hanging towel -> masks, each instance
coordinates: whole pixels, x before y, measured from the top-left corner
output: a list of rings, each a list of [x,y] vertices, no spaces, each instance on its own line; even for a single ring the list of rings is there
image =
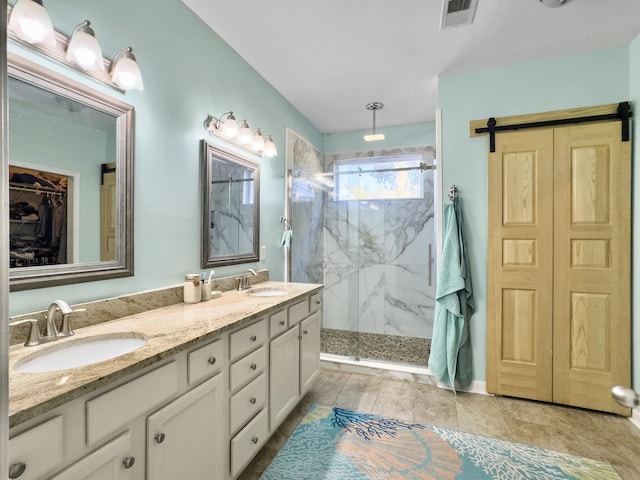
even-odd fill
[[[445,205],[444,212],[443,254],[440,263],[436,293],[435,318],[428,367],[436,377],[450,385],[455,390],[455,380],[463,387],[470,384],[472,377],[468,320],[473,312],[473,297],[466,242],[464,236],[461,211],[457,198],[454,203]]]
[[[292,235],[292,231],[289,227],[283,231],[283,233],[280,245],[281,247],[290,248],[291,244]]]

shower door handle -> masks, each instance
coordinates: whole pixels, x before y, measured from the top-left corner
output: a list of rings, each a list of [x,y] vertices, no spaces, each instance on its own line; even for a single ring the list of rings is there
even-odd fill
[[[433,265],[432,256],[432,246],[431,242],[428,246],[428,286],[432,286],[432,269]]]

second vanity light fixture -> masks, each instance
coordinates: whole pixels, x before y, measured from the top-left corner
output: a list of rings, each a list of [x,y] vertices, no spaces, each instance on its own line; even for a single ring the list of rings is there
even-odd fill
[[[105,64],[109,65],[108,61],[103,58],[103,54],[90,21],[86,20],[74,28],[73,32],[70,38],[56,32],[41,0],[17,0],[10,13],[8,25],[8,32],[24,43],[28,44],[42,53],[59,62],[77,69],[98,80],[119,90],[124,91],[135,89],[143,91],[142,76],[135,57],[130,47],[121,50],[110,64],[110,69],[106,73]]]
[[[259,127],[254,132],[246,120],[242,120],[239,125],[232,111],[222,113],[219,118],[209,115],[204,122],[205,129],[212,135],[222,138],[235,144],[260,156],[275,157],[277,153],[276,147],[270,134],[265,139]]]

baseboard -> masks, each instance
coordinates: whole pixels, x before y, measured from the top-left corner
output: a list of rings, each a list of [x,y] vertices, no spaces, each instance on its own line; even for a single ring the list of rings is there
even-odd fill
[[[472,381],[469,386],[465,387],[456,386],[456,392],[462,392],[478,394],[487,395],[493,395],[486,392],[486,382],[482,381]],[[451,386],[443,382],[438,380],[436,386],[442,389],[453,390]]]
[[[629,418],[630,421],[639,429],[640,429],[640,407],[635,407],[637,408],[632,409],[632,414]]]

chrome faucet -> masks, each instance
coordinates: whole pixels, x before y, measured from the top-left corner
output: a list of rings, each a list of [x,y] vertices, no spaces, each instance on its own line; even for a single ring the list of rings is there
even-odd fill
[[[57,339],[55,338],[70,336],[74,334],[70,327],[68,317],[69,314],[73,313],[73,309],[68,304],[68,303],[62,300],[56,300],[50,304],[47,313],[47,320],[46,325],[45,338],[52,339]],[[60,331],[57,328],[55,321],[55,314],[58,309],[60,309],[62,316],[62,321]]]
[[[257,274],[253,269],[249,268],[243,273],[242,277],[238,277],[238,286],[237,290],[245,290],[251,288],[251,285],[249,279],[249,275],[257,276]]]

